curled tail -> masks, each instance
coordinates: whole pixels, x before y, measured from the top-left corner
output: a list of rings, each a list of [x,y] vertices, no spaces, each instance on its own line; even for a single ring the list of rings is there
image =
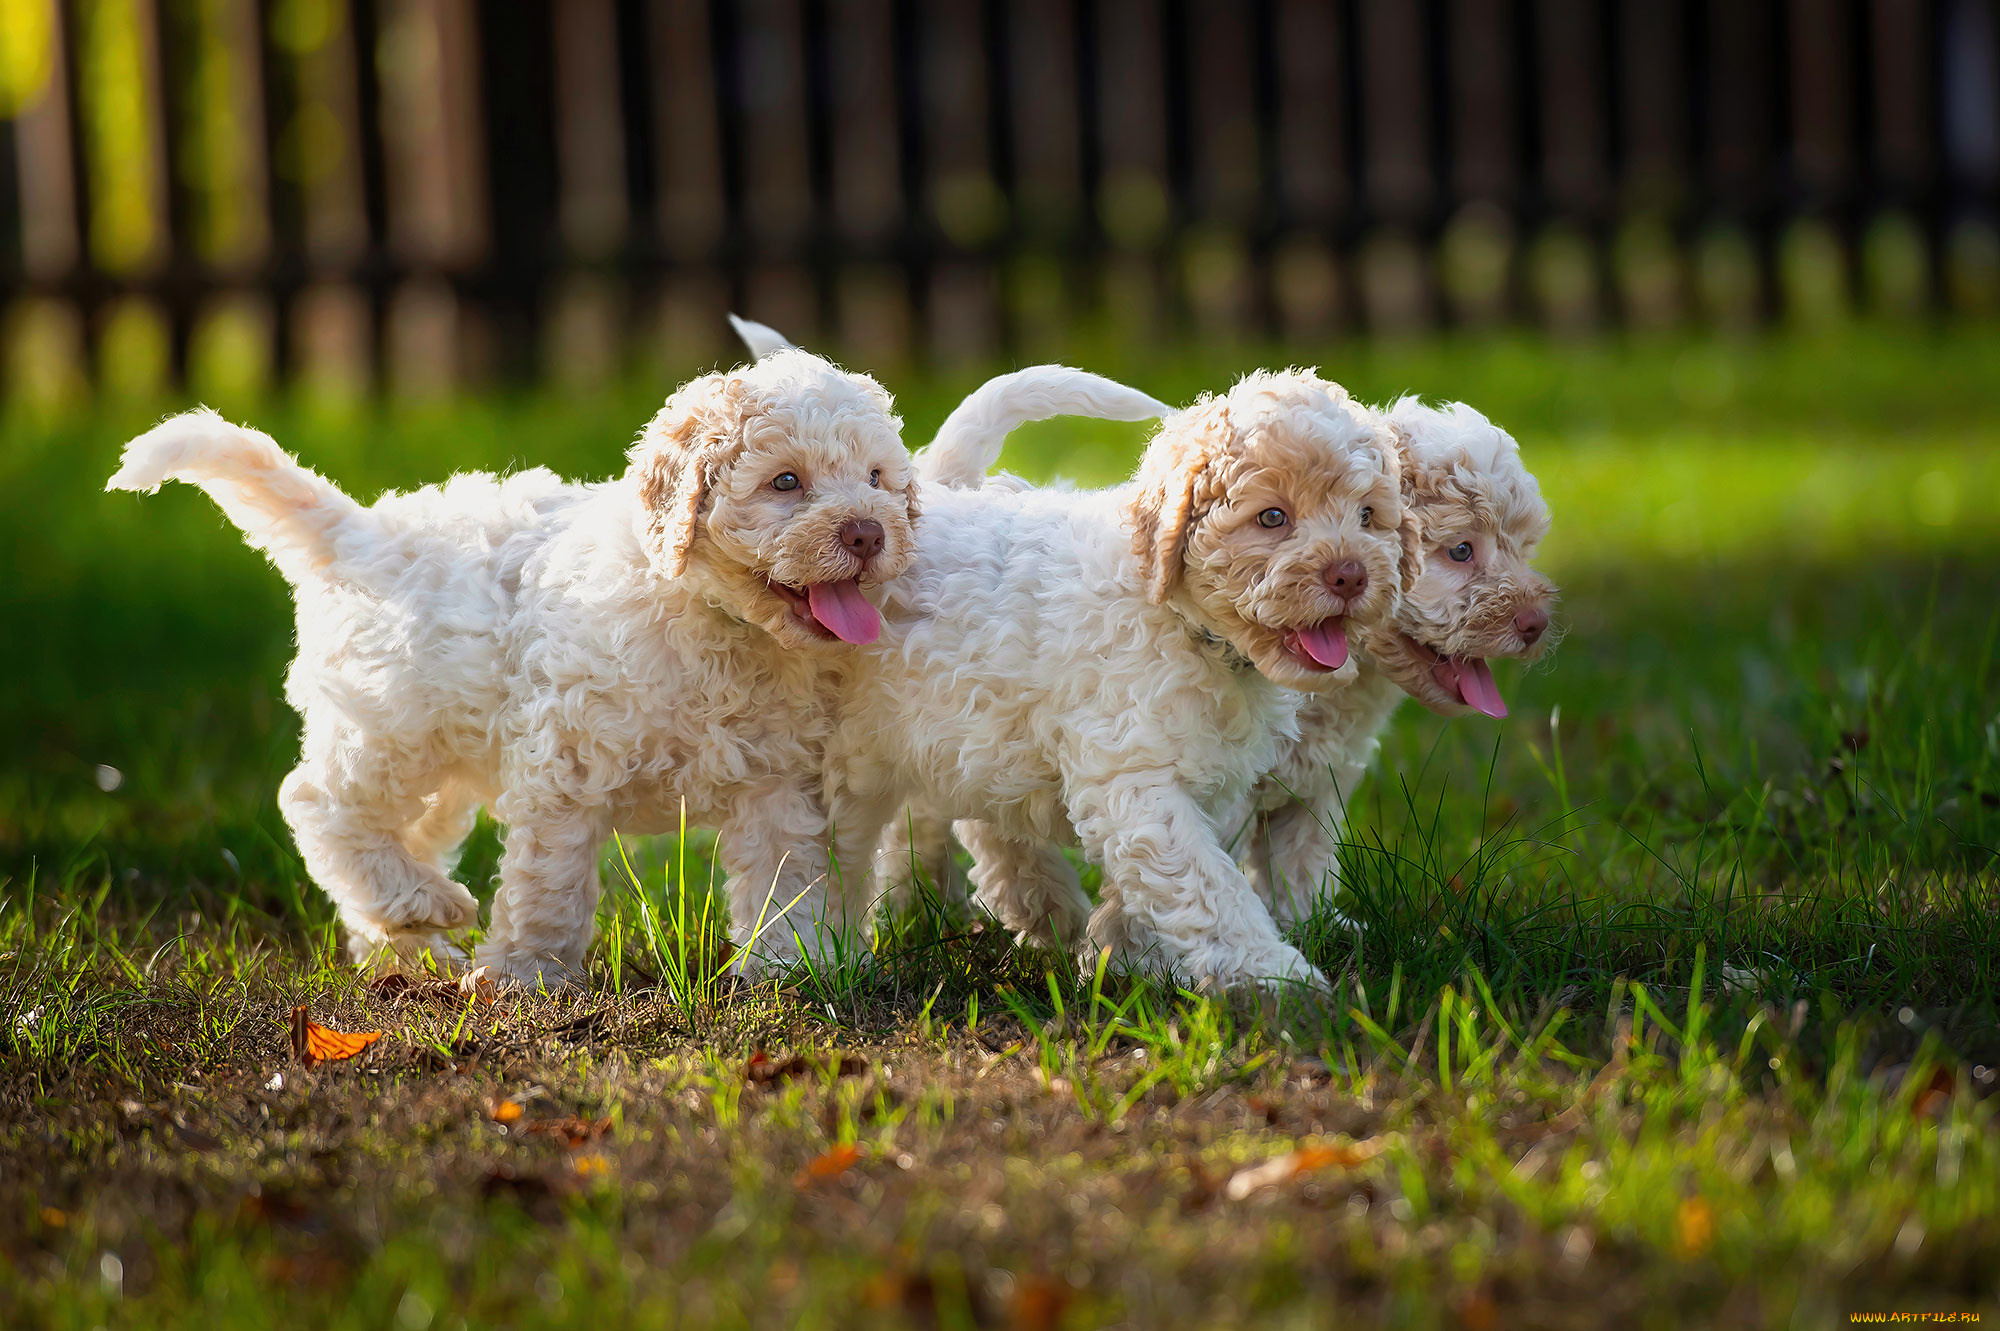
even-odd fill
[[[793,345],[782,335],[768,325],[745,319],[732,313],[727,316],[730,324],[751,354],[753,360]]]
[[[1167,415],[1172,409],[1147,394],[1099,375],[1059,365],[1041,365],[995,377],[970,394],[948,417],[929,446],[917,455],[915,466],[920,479],[956,488],[978,488],[999,458],[1006,435],[1022,424],[1061,415],[1077,415],[1128,421],[1148,420]]]
[[[107,481],[106,490],[155,491],[165,479],[191,482],[207,492],[253,547],[263,550],[295,586],[334,562],[336,535],[371,524],[366,510],[339,489],[299,463],[263,433],[230,424],[213,411],[203,407],[171,418],[127,444],[119,470]]]

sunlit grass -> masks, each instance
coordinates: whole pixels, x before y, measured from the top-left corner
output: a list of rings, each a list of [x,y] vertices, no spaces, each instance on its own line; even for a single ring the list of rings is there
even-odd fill
[[[197,495],[102,496],[111,456],[143,419],[9,427],[0,476],[0,614],[12,666],[0,694],[0,1324],[573,1324],[1235,1324],[1335,1304],[1360,1321],[1478,1325],[1641,1320],[1817,1325],[1862,1308],[1996,1308],[2000,1217],[1993,1090],[2000,1032],[2000,606],[2000,436],[1993,335],[1901,339],[1867,331],[1839,342],[1556,348],[1510,343],[1336,349],[1319,363],[1374,401],[1408,389],[1469,399],[1515,430],[1557,513],[1547,563],[1563,583],[1567,638],[1547,664],[1502,671],[1508,722],[1400,716],[1352,809],[1340,896],[1299,938],[1336,982],[1331,997],[1214,1001],[1029,949],[936,903],[880,924],[872,958],[798,967],[779,987],[735,988],[710,833],[609,846],[588,996],[393,1003],[347,967],[328,903],[306,879],[271,802],[297,741],[275,685],[290,643],[283,585]],[[655,386],[582,404],[539,400],[341,417],[278,405],[242,410],[361,495],[468,467],[534,463],[603,476],[658,395]],[[1025,431],[1006,461],[1027,475],[1104,482],[1129,468],[1139,431],[1075,422]],[[385,1032],[357,1064],[307,1070],[289,1061],[284,1020],[297,1002],[335,1026]],[[1236,361],[1119,363],[1082,357],[1176,400],[1226,381]],[[500,1101],[614,1126],[577,1151],[495,1120]],[[920,440],[965,384],[886,375]],[[490,897],[499,842],[482,823],[458,874]],[[745,1073],[757,1049],[806,1062],[769,1083]]]

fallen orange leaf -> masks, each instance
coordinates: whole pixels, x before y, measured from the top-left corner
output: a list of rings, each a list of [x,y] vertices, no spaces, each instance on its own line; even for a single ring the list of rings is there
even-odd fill
[[[1469,1331],[1491,1331],[1499,1325],[1499,1310],[1491,1294],[1483,1289],[1475,1291],[1459,1306],[1460,1323]]]
[[[1676,1213],[1675,1231],[1677,1247],[1684,1256],[1698,1256],[1712,1245],[1715,1235],[1715,1220],[1713,1210],[1706,1201],[1698,1197],[1690,1197],[1681,1202]]]
[[[802,1188],[812,1183],[837,1178],[858,1161],[861,1153],[859,1147],[852,1143],[842,1143],[832,1147],[806,1164],[794,1179],[795,1186]]]
[[[1229,1178],[1224,1194],[1232,1201],[1240,1201],[1261,1190],[1284,1182],[1303,1174],[1334,1166],[1353,1168],[1373,1158],[1382,1149],[1378,1141],[1301,1147],[1291,1152],[1239,1170]]]
[[[1956,1086],[1955,1077],[1947,1070],[1940,1068],[1933,1071],[1932,1076],[1915,1098],[1911,1110],[1913,1116],[1922,1117],[1936,1113],[1940,1115],[1947,1109]]]
[[[298,1005],[291,1012],[291,1042],[294,1056],[309,1067],[324,1062],[350,1059],[381,1038],[381,1031],[359,1032],[340,1032],[311,1021],[305,1005]]]
[[[562,1138],[571,1149],[578,1149],[596,1138],[608,1133],[613,1121],[608,1117],[592,1120],[571,1116],[562,1118],[534,1120],[523,1125],[523,1131],[533,1134]]]
[[[1074,1297],[1068,1286],[1040,1277],[1028,1276],[1017,1283],[1011,1303],[1009,1322],[1016,1331],[1054,1331]]]

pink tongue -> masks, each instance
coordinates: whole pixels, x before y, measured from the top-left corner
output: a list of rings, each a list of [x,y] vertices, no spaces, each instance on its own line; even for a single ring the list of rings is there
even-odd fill
[[[1329,669],[1339,669],[1349,657],[1343,618],[1336,617],[1298,631],[1299,644],[1315,662]]]
[[[842,641],[859,645],[872,644],[880,634],[880,618],[876,608],[862,596],[857,580],[851,579],[839,582],[814,584],[806,588],[812,617]]]
[[[1509,714],[1495,682],[1489,665],[1484,659],[1467,658],[1455,661],[1460,694],[1466,703],[1485,715],[1498,719]]]

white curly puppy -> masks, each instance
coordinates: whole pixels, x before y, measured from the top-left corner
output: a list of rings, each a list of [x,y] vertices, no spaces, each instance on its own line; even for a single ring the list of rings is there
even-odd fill
[[[828,824],[817,785],[829,698],[858,645],[875,640],[881,620],[862,590],[896,576],[910,558],[916,487],[889,396],[874,382],[799,350],[705,377],[674,393],[631,450],[625,475],[603,484],[566,484],[542,469],[510,477],[468,476],[362,507],[260,435],[203,410],[171,419],[130,444],[109,488],[151,490],[170,477],[199,484],[295,587],[299,648],[286,693],[303,718],[302,761],[282,785],[280,803],[313,878],[337,902],[357,958],[386,949],[405,958],[448,949],[444,934],[474,923],[476,902],[445,870],[482,803],[507,825],[501,887],[478,959],[511,983],[563,985],[579,978],[598,900],[598,851],[610,830],[665,831],[687,820],[718,828],[735,938],[751,971],[824,947],[849,925],[847,895],[827,872]]]
[[[1325,981],[1284,939],[1219,838],[1210,809],[1236,807],[1293,734],[1300,693],[1352,680],[1347,630],[1383,621],[1395,606],[1401,566],[1415,558],[1415,527],[1403,520],[1397,450],[1388,429],[1335,385],[1304,371],[1257,374],[1168,418],[1147,448],[1134,482],[1102,492],[923,486],[926,515],[907,573],[884,592],[885,639],[849,676],[827,753],[826,795],[837,825],[873,837],[909,803],[922,815],[978,819],[1013,845],[1039,851],[1067,882],[1018,884],[1018,901],[989,902],[1009,926],[1030,937],[1073,941],[1087,903],[1046,839],[1074,837],[1104,872],[1104,902],[1088,920],[1087,942],[1127,966],[1155,966],[1207,987],[1281,979]],[[985,475],[999,435],[974,431],[919,455],[920,478],[962,484]]]
[[[1337,849],[1349,798],[1379,747],[1379,735],[1406,694],[1445,716],[1476,712],[1499,719],[1508,713],[1487,661],[1492,657],[1533,659],[1551,645],[1550,616],[1555,587],[1531,562],[1550,525],[1549,510],[1511,435],[1461,402],[1434,407],[1412,397],[1396,402],[1385,414],[1404,442],[1403,494],[1421,534],[1422,559],[1393,618],[1363,631],[1358,642],[1361,669],[1353,685],[1306,699],[1299,716],[1300,734],[1253,793],[1250,808],[1230,819],[1232,827],[1250,821],[1247,870],[1282,927],[1305,917],[1338,887]]]
[[[1350,797],[1379,748],[1379,738],[1396,707],[1409,695],[1441,714],[1507,715],[1487,660],[1494,657],[1533,659],[1549,646],[1553,586],[1531,563],[1550,523],[1548,508],[1512,437],[1471,407],[1455,403],[1436,408],[1407,397],[1383,413],[1403,445],[1403,501],[1420,534],[1421,558],[1393,617],[1360,630],[1354,679],[1304,698],[1298,714],[1299,735],[1281,746],[1279,759],[1243,803],[1217,813],[1224,835],[1244,834],[1248,877],[1282,928],[1302,919],[1338,888],[1337,849]],[[960,821],[951,829],[975,858],[971,876],[980,902],[1004,921],[1075,912],[1074,874],[1053,846],[1009,838],[976,821]],[[934,820],[913,819],[920,859],[948,893],[947,847]],[[883,851],[908,863],[907,841]]]

